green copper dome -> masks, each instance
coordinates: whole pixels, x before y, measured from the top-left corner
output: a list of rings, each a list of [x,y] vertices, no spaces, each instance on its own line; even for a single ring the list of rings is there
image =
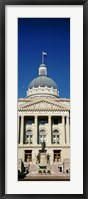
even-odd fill
[[[40,87],[38,86],[43,87],[45,87],[46,86],[50,88],[53,87],[53,88],[58,90],[57,84],[53,81],[55,80],[53,80],[47,76],[43,75],[40,75],[40,76],[36,78],[31,81],[28,88],[31,89],[34,87],[35,88]]]

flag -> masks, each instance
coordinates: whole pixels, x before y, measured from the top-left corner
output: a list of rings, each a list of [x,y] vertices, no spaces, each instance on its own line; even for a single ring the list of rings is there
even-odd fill
[[[45,54],[47,57],[47,53],[46,52],[42,52],[44,56]]]

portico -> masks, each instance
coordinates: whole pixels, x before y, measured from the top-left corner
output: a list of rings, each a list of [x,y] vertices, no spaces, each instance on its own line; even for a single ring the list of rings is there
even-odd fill
[[[69,131],[69,118],[68,114],[67,116],[64,115],[63,117],[62,115],[56,116],[55,115],[53,116],[50,115],[50,116],[45,115],[43,116],[40,115],[39,117],[38,115],[31,117],[32,116],[21,115],[23,116],[18,116],[18,130],[19,134],[18,135],[19,139],[18,140],[18,144],[22,145],[29,144],[34,144],[39,145],[40,143],[39,139],[39,135],[42,135],[40,136],[41,138],[43,134],[44,135],[46,136],[46,144],[50,145],[55,144],[62,144],[63,141],[63,144],[70,144]],[[29,132],[29,136],[31,134],[34,138],[33,137],[33,142],[30,143],[26,143],[26,141],[25,137],[28,136],[27,132]],[[53,136],[57,134],[59,135],[59,141],[54,142],[54,140],[53,139],[57,136]],[[44,119],[47,118],[47,120]],[[57,140],[57,139],[58,138],[54,139]],[[32,121],[31,119],[32,117]],[[29,123],[30,122],[32,123]]]

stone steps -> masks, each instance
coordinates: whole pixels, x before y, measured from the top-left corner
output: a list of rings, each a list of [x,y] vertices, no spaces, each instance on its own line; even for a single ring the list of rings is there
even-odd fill
[[[38,165],[36,164],[30,164],[29,171],[30,172],[26,175],[30,176],[29,175],[37,174],[38,172]]]
[[[37,170],[38,170],[38,165],[36,164],[32,164],[32,166],[31,164],[29,168],[30,172]]]
[[[59,176],[57,175],[61,175],[63,174],[59,172],[58,165],[53,165],[55,164],[51,165],[48,164],[47,167],[46,171],[50,170],[51,171],[51,175],[54,175]],[[37,164],[30,164],[29,171],[30,172],[26,175],[29,176],[38,175],[39,167]]]
[[[52,165],[50,166],[51,170],[51,173],[57,173],[58,174],[59,173],[58,166],[56,165]]]

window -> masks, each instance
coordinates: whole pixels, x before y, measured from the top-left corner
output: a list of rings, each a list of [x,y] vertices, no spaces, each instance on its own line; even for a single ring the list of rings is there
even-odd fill
[[[32,160],[32,150],[25,150],[25,162],[31,162]]]
[[[40,144],[44,142],[42,141],[46,142],[46,136],[42,135],[39,137],[39,142]]]
[[[45,134],[45,130],[43,129],[41,130],[40,131],[40,135],[44,135]]]
[[[42,144],[44,140],[45,143],[46,141],[46,133],[44,129],[42,129],[41,131],[40,129],[39,136],[39,144]]]
[[[60,162],[61,160],[61,150],[54,150],[54,157],[53,155],[54,159],[54,162]]]
[[[58,119],[54,119],[53,122],[54,124],[58,124]]]
[[[59,121],[58,120],[59,124],[62,123],[62,117],[60,116],[58,117]]]
[[[33,119],[29,119],[28,121],[27,119],[27,124],[33,124]]]
[[[28,124],[31,125],[34,123],[34,117],[26,117],[25,121],[27,125]]]
[[[28,130],[27,132],[26,130],[26,143],[24,144],[33,144],[33,139],[32,130]]]
[[[41,119],[40,122],[40,124],[45,124],[46,122],[46,120],[45,119]]]
[[[57,116],[53,117],[53,124],[57,125],[61,123],[62,123],[62,117],[61,116],[55,117]]]
[[[46,117],[42,117],[40,118],[39,119],[39,124],[44,124],[48,123],[48,118]]]
[[[53,133],[53,144],[59,144],[60,142],[60,136],[58,130],[54,130]]]

